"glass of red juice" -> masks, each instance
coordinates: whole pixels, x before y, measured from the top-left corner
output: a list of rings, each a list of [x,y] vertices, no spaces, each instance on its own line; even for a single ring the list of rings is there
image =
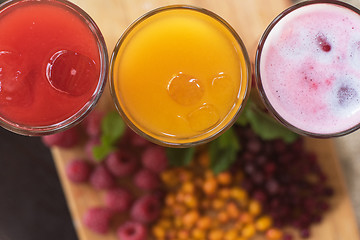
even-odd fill
[[[80,122],[94,107],[102,93],[106,82],[108,67],[108,54],[104,39],[99,29],[90,16],[77,6],[65,0],[11,0],[0,5],[0,126],[19,134],[35,136],[50,134],[69,128]]]
[[[360,126],[360,10],[344,2],[329,0],[302,2],[287,9],[274,19],[265,31],[258,45],[255,64],[255,73],[258,90],[267,108],[283,125],[300,134],[315,137],[324,138],[341,136],[357,130]]]

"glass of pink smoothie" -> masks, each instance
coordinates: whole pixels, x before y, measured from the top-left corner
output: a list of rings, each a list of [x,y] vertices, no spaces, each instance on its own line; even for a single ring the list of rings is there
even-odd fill
[[[344,135],[356,130],[360,127],[360,10],[343,2],[327,0],[329,1],[307,1],[293,6],[282,12],[279,16],[275,18],[265,31],[259,43],[256,56],[255,69],[256,80],[260,95],[269,111],[284,125],[294,131],[303,135],[325,138]]]

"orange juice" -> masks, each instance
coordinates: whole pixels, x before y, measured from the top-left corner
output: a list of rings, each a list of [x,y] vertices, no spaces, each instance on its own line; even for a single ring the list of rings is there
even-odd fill
[[[208,141],[217,136],[231,125],[237,117],[247,95],[250,72],[247,53],[240,39],[233,29],[223,20],[213,13],[206,10],[187,6],[169,6],[152,11],[142,17],[130,26],[120,39],[113,53],[111,67],[111,89],[118,110],[127,123],[138,133],[157,143],[174,146],[186,146]]]

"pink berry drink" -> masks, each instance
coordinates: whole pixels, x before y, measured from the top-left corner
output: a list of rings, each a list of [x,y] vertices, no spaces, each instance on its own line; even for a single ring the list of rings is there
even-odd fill
[[[354,7],[345,3],[337,1],[307,1],[293,6],[281,13],[268,27],[260,40],[256,56],[255,70],[257,85],[265,104],[269,110],[279,121],[292,130],[301,134],[316,137],[331,137],[345,135],[359,128],[360,118],[360,11]]]

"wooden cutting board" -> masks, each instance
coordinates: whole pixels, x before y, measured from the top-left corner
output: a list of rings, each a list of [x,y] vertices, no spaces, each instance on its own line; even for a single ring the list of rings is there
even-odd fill
[[[290,0],[186,0],[175,1],[171,0],[71,0],[82,8],[93,18],[100,28],[105,38],[110,54],[122,33],[130,23],[146,12],[157,7],[172,4],[188,4],[206,8],[218,14],[230,23],[242,38],[249,52],[250,59],[254,59],[257,42],[263,31],[274,17],[291,4]],[[338,160],[335,152],[332,140],[307,139],[308,149],[317,152],[322,166],[329,177],[330,184],[334,187],[336,193],[331,202],[332,209],[327,213],[323,222],[312,229],[312,240],[356,240],[360,239],[355,218]],[[116,240],[114,232],[101,236],[91,232],[82,225],[82,217],[87,207],[102,205],[102,195],[85,185],[73,185],[67,179],[64,172],[66,163],[73,158],[84,156],[83,150],[79,148],[65,151],[54,147],[52,152],[67,200],[77,233],[80,240]],[[98,106],[100,108],[111,108],[113,105],[108,91],[105,91]]]

